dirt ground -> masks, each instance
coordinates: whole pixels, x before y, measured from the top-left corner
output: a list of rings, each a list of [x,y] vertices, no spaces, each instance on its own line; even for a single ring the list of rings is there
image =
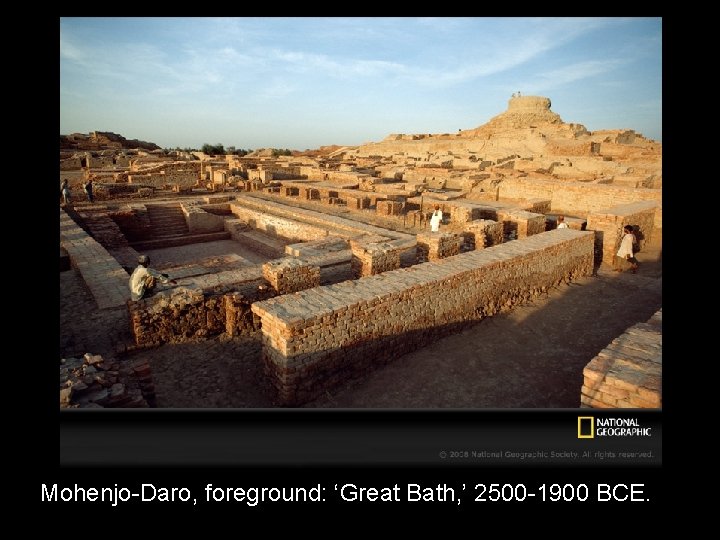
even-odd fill
[[[642,265],[638,274],[616,273],[602,268],[597,274],[557,288],[533,302],[485,320],[457,334],[451,335],[425,348],[403,356],[362,379],[351,381],[304,406],[308,408],[451,408],[578,407],[583,367],[604,347],[631,325],[649,319],[662,305],[662,264],[657,253],[645,252],[637,255]],[[275,407],[270,390],[262,375],[259,343],[221,336],[203,342],[164,346],[139,351],[120,357],[122,361],[148,360],[152,368],[159,407],[182,408],[260,408]],[[116,358],[119,344],[131,342],[126,308],[98,310],[91,294],[76,270],[60,272],[60,357],[78,356],[88,352]]]

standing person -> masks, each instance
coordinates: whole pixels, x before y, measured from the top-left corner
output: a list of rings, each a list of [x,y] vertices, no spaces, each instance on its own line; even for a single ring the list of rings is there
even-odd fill
[[[564,216],[560,215],[557,219],[557,229],[569,228],[568,227],[568,226],[564,221]]]
[[[434,207],[434,211],[430,220],[431,232],[438,232],[440,224],[443,218],[443,214],[438,203]]]
[[[62,183],[61,186],[61,194],[63,198],[64,204],[69,204],[71,201],[71,195],[68,180],[69,179],[65,178]]]
[[[131,294],[131,299],[135,301],[142,299],[148,292],[148,295],[152,293],[158,281],[164,284],[176,284],[175,280],[170,280],[168,274],[160,273],[148,267],[150,260],[148,256],[142,255],[138,258],[138,266],[133,272],[130,278],[129,283]]]
[[[627,224],[624,228],[624,233],[619,250],[618,251],[615,258],[615,271],[622,272],[626,261],[631,263],[632,273],[637,273],[638,266],[638,262],[634,255],[634,245],[636,241],[632,226]]]
[[[93,181],[91,177],[84,185],[84,189],[87,196],[89,202],[92,203],[94,202],[93,193]]]

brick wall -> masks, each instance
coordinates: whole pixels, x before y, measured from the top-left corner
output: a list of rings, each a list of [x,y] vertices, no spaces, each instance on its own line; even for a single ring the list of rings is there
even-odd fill
[[[356,210],[364,209],[370,207],[370,198],[366,197],[358,196],[359,197],[349,196],[345,195],[344,198],[346,202],[348,208]]]
[[[359,277],[373,275],[396,269],[400,267],[400,256],[401,250],[389,243],[385,242],[369,242],[360,240],[350,242],[352,253],[352,267],[354,276]]]
[[[444,233],[440,232],[434,233],[419,233],[417,236],[417,247],[418,259],[423,262],[432,261],[449,257],[459,254],[464,241],[463,236],[453,233]]]
[[[136,344],[141,345],[155,345],[165,343],[176,343],[195,340],[222,333],[227,330],[227,307],[234,311],[233,320],[243,320],[244,314],[236,312],[243,304],[238,301],[228,301],[224,297],[231,294],[235,300],[239,295],[248,302],[245,309],[249,309],[249,304],[260,298],[266,298],[275,294],[262,275],[262,267],[258,265],[235,270],[182,279],[178,279],[178,287],[160,291],[152,296],[136,301],[127,301],[131,327]]]
[[[618,206],[590,214],[587,221],[587,230],[595,231],[596,237],[596,264],[604,263],[611,266],[618,250],[624,233],[624,225],[633,225],[635,229],[635,234],[641,249],[646,243],[650,242],[653,235],[656,207],[656,203],[650,202],[640,202]]]
[[[641,201],[656,201],[660,204],[662,197],[662,189],[639,189],[620,186],[579,182],[545,180],[534,178],[509,178],[503,180],[499,185],[499,194],[501,198],[537,198],[550,199],[553,211],[579,215],[583,215],[588,212],[597,211],[617,205]]]
[[[81,158],[68,158],[60,161],[60,170],[80,170],[82,167],[81,162]]]
[[[255,209],[242,206],[238,204],[230,203],[232,213],[239,219],[248,224],[254,229],[257,229],[273,235],[289,239],[294,241],[313,240],[317,240],[327,237],[328,233],[327,229],[315,225],[303,223],[293,219],[267,213],[263,213]]]
[[[376,209],[377,214],[387,216],[392,216],[401,215],[403,211],[404,207],[404,202],[399,201],[387,200],[377,201]]]
[[[147,209],[145,205],[128,205],[115,212],[111,212],[110,216],[118,225],[123,234],[128,241],[132,242],[144,240],[151,238],[153,234],[152,224],[149,219]]]
[[[419,265],[329,286],[315,288],[253,304],[252,311],[261,318],[263,341],[263,363],[282,403],[295,406],[312,399],[332,387],[350,378],[367,374],[379,364],[386,363],[474,322],[525,301],[564,281],[591,274],[593,267],[593,233],[563,229],[548,232],[517,241],[431,263]]]
[[[198,185],[198,179],[197,174],[193,171],[160,171],[162,172],[148,174],[141,172],[128,175],[128,182],[157,188],[161,188],[167,185],[173,185],[186,190]]]
[[[465,226],[462,235],[468,247],[472,249],[483,249],[495,245],[501,244],[503,241],[504,230],[503,223],[491,220],[477,220],[469,222]]]
[[[364,234],[373,234],[396,240],[405,240],[414,244],[414,236],[400,232],[390,230],[357,221],[310,210],[286,205],[245,195],[238,195],[236,201],[230,203],[232,212],[255,228],[261,228],[268,222],[267,228],[272,230],[274,223],[274,218],[284,222],[281,226],[290,232],[294,229],[302,230],[308,227],[307,234],[298,233],[293,237],[300,241],[319,240],[328,236],[336,236],[348,238]],[[253,223],[259,224],[257,227]]]
[[[497,210],[497,220],[503,223],[505,236],[514,232],[517,238],[522,238],[546,231],[546,220],[544,215],[520,210]]]
[[[166,343],[177,343],[202,339],[225,332],[231,335],[246,335],[252,337],[259,328],[259,319],[251,314],[250,307],[253,302],[275,296],[277,286],[286,294],[294,287],[302,288],[313,287],[320,283],[331,284],[351,279],[351,251],[346,249],[293,259],[296,263],[288,263],[288,258],[282,259],[289,267],[295,264],[286,275],[275,277],[274,287],[264,274],[263,265],[246,266],[241,269],[177,279],[178,287],[159,291],[154,295],[140,300],[127,302],[130,318],[131,330],[137,345],[145,346]],[[292,270],[312,268],[304,277]]]
[[[263,266],[263,276],[278,294],[287,294],[310,288],[315,287],[320,285],[320,268],[295,258],[285,258],[267,262]]]
[[[181,204],[182,209],[188,228],[190,234],[206,233],[223,231],[225,229],[224,224],[224,217],[210,213],[197,205]]]
[[[581,391],[581,407],[600,408],[660,408],[662,404],[662,309],[647,322],[634,325],[613,341],[587,364],[583,372],[584,381]]]

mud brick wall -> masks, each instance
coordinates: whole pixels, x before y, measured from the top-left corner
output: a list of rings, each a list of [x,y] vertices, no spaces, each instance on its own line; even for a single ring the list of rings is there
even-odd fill
[[[535,213],[546,214],[550,212],[551,208],[551,199],[530,199],[521,203],[520,208],[524,210]]]
[[[345,240],[339,238],[329,237],[325,240],[288,245],[284,248],[287,255],[302,259],[307,264],[318,266],[320,270],[320,284],[330,284],[354,278],[351,266],[352,254],[349,243]]]
[[[432,261],[449,257],[459,254],[464,241],[463,237],[455,233],[445,233],[439,232],[437,233],[421,233],[417,235],[417,251],[419,260],[428,261]]]
[[[163,172],[150,174],[140,173],[133,174],[128,176],[129,183],[132,183],[161,188],[166,185],[174,185],[184,189],[188,189],[197,185],[199,180],[196,172],[192,171],[182,172],[184,171],[161,171]]]
[[[340,282],[354,278],[351,265],[352,253],[349,249],[341,252],[326,253],[327,254],[314,257],[303,257],[302,260],[309,264],[320,267],[320,284],[331,284]]]
[[[380,215],[390,216],[401,215],[403,211],[404,207],[404,203],[400,201],[386,200],[378,200],[376,206],[376,213]]]
[[[233,214],[254,229],[260,230],[272,235],[289,239],[294,241],[313,240],[318,240],[324,238],[328,235],[328,231],[322,227],[300,222],[296,220],[275,215],[261,213],[254,209],[231,203],[230,206]]]
[[[613,341],[586,365],[583,372],[584,382],[581,391],[581,407],[590,408],[658,408],[662,407],[662,309],[647,322],[634,325]]]
[[[326,233],[320,237],[311,238],[310,234],[305,238],[298,238],[298,241],[319,240],[328,236],[336,236],[347,238],[363,234],[375,234],[396,240],[404,240],[408,242],[408,248],[414,245],[414,239],[411,235],[374,226],[356,221],[301,208],[292,207],[271,201],[265,200],[259,200],[247,195],[239,195],[236,202],[230,203],[233,212],[241,218],[252,221],[251,226],[255,223],[261,224],[268,218],[284,218],[287,222],[287,226],[295,229],[307,226],[322,230]]]
[[[633,225],[635,229],[635,234],[641,249],[652,238],[655,219],[656,203],[649,201],[618,206],[590,214],[587,221],[587,230],[595,231],[596,237],[596,264],[604,263],[611,266],[622,240],[624,225]]]
[[[334,237],[329,237],[321,240],[285,245],[285,254],[295,257],[313,257],[330,253],[350,250],[350,245],[346,240]]]
[[[281,401],[286,405],[297,405],[312,399],[347,379],[366,375],[378,365],[386,363],[474,322],[528,300],[565,281],[591,274],[593,267],[593,233],[563,229],[438,261],[329,286],[323,286],[253,304],[252,311],[262,319],[263,363]]]
[[[599,211],[618,205],[642,201],[655,201],[661,204],[662,196],[662,189],[633,188],[621,186],[557,180],[557,181],[534,178],[512,178],[503,180],[499,185],[499,194],[501,198],[537,198],[550,199],[553,211],[579,215],[589,212]]]
[[[125,247],[129,246],[127,239],[115,221],[104,211],[78,211],[78,215],[89,232],[101,245],[107,249],[112,249]]]
[[[315,287],[320,285],[320,268],[306,263],[299,259],[289,258],[285,258],[267,262],[263,266],[263,276],[278,294],[287,294],[310,288]]]
[[[224,230],[224,217],[210,213],[196,205],[181,204],[182,210],[184,214],[188,229],[191,234],[218,232]]]
[[[497,210],[498,221],[503,223],[505,235],[515,231],[517,238],[522,238],[546,231],[546,220],[544,215],[534,213],[521,210]]]
[[[229,202],[234,199],[234,196],[212,195],[201,198],[205,201],[205,206],[210,205],[222,205],[222,208],[226,209],[229,214],[229,205],[225,204]]]
[[[251,307],[253,300],[239,293],[230,293],[223,296],[225,304],[225,332],[230,336],[257,336],[260,329],[260,318],[251,312]]]
[[[228,294],[239,294],[251,301],[275,295],[274,291],[262,276],[262,266],[256,265],[241,269],[179,279],[177,287],[160,291],[152,296],[136,301],[127,301],[132,333],[137,345],[153,345],[165,343],[176,343],[195,340],[222,333],[226,330],[226,312],[227,306],[224,296]]]
[[[477,218],[479,213],[477,208],[467,205],[453,205],[451,208],[451,221],[457,223],[464,223],[472,221]]]
[[[68,158],[60,161],[60,170],[80,170],[82,167],[81,162],[81,158]]]
[[[359,241],[351,241],[352,259],[352,263],[353,276],[358,277],[369,276],[400,268],[400,255],[401,251],[389,243],[370,243]]]
[[[149,173],[159,173],[163,171],[168,172],[176,172],[181,171],[185,174],[194,174],[199,177],[202,162],[198,161],[184,161],[166,162],[146,164],[137,159],[132,162],[131,169],[136,172]]]
[[[504,230],[503,223],[492,220],[476,220],[470,222],[465,225],[465,229],[462,234],[466,245],[474,249],[482,249],[503,243]]]
[[[192,338],[206,336],[208,324],[205,306],[205,296],[201,290],[191,290],[182,288],[158,293],[153,296],[136,301],[128,301],[131,329],[137,345],[147,345],[182,342]]]
[[[224,219],[224,229],[230,233],[232,239],[237,240],[240,235],[245,232],[252,230],[250,226],[244,221],[239,219]]]

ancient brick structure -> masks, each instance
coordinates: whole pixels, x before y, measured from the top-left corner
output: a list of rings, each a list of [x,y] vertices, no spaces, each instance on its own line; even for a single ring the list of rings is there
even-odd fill
[[[352,377],[366,374],[379,364],[385,363],[473,322],[525,301],[561,282],[590,274],[593,267],[593,233],[564,229],[549,232],[518,241],[464,254],[437,262],[401,269],[338,284],[311,289],[253,304],[252,311],[262,319],[263,360],[281,401],[287,405],[299,404]]]
[[[545,216],[522,210],[497,210],[497,220],[503,223],[505,236],[512,234],[517,238],[522,238],[546,231]]]
[[[441,232],[431,233],[422,233],[417,235],[417,245],[418,259],[422,261],[432,261],[449,257],[459,254],[463,243],[463,236],[453,233],[445,233]]]
[[[300,259],[290,258],[285,258],[268,262],[263,265],[263,276],[278,294],[287,294],[310,288],[315,287],[320,285],[320,267],[308,264]]]
[[[376,210],[378,215],[393,216],[402,214],[404,207],[404,203],[400,201],[388,200],[378,201],[377,203]]]
[[[660,408],[662,404],[662,309],[646,323],[639,323],[627,329],[624,333],[614,340],[594,358],[588,364],[583,371],[584,381],[581,391],[581,407],[602,408]]]
[[[596,235],[596,263],[611,265],[620,245],[624,232],[624,225],[633,225],[640,249],[651,240],[653,233],[657,203],[649,201],[616,206],[606,210],[592,213],[588,216],[587,229],[595,231]]]
[[[661,202],[662,190],[658,189],[639,189],[613,185],[579,182],[570,182],[550,179],[525,177],[504,179],[499,185],[499,197],[504,198],[535,198],[550,199],[552,210],[556,212],[564,212],[570,214],[598,211],[615,206],[640,201],[650,201]]]
[[[481,249],[502,243],[504,232],[503,223],[491,220],[481,220],[470,221],[464,226],[464,230],[462,234],[465,242],[469,249]]]
[[[74,200],[61,208],[61,268],[70,263],[81,275],[101,309],[127,306],[137,347],[205,339],[220,334],[246,337],[255,347],[264,339],[264,364],[284,404],[297,403],[447,333],[523,301],[561,281],[591,273],[593,240],[596,262],[611,262],[626,224],[635,225],[643,255],[659,257],[662,220],[662,145],[630,130],[589,131],[580,124],[567,124],[551,108],[550,99],[539,96],[512,96],[505,111],[478,128],[443,134],[393,134],[381,142],[277,158],[267,148],[245,156],[212,157],[201,153],[123,152],[121,138],[111,139],[108,152],[81,153],[60,151],[61,178],[68,177]],[[178,263],[169,270],[178,285],[137,302],[129,302],[127,267],[134,266],[138,252],[210,241],[227,240],[231,254],[216,255],[211,247],[196,261]],[[615,385],[611,376],[583,398],[592,406],[617,406],[617,397],[630,397],[642,406],[655,403],[642,384],[635,397],[627,386]],[[85,203],[80,184],[89,177],[102,180],[95,185],[98,204]],[[429,233],[427,218],[437,204],[445,217],[439,233]],[[104,407],[112,391],[84,401]],[[570,229],[553,230],[561,213]],[[221,186],[222,197],[209,195]]]
[[[400,250],[395,246],[388,242],[366,241],[359,240],[350,242],[353,256],[352,261],[353,276],[358,277],[369,276],[396,269],[400,267]]]

